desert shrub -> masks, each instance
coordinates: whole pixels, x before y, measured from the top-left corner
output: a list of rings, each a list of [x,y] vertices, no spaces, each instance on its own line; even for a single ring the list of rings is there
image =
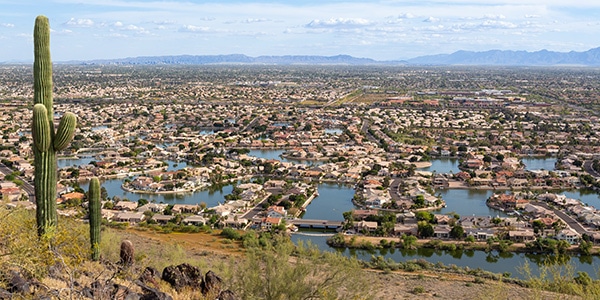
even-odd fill
[[[56,228],[41,237],[37,235],[35,212],[17,208],[12,210],[0,208],[0,235],[3,239],[0,243],[1,258],[0,263],[3,270],[17,270],[24,272],[27,276],[40,279],[46,275],[50,267],[56,267],[73,276],[77,273],[82,262],[90,258],[91,250],[89,243],[89,228],[74,219],[60,217]]]
[[[229,239],[233,240],[237,240],[241,239],[241,234],[236,230],[232,228],[226,227],[221,231],[221,235]]]
[[[412,289],[412,293],[417,295],[420,294],[425,293],[425,288],[421,286],[417,286]]]
[[[302,249],[303,245],[294,246],[288,239],[275,237],[273,242],[261,248],[248,248],[245,260],[233,262],[231,276],[232,288],[241,299],[362,299],[368,291],[363,288],[366,283],[362,282],[360,265],[357,260],[344,257],[337,253],[326,252],[315,255],[310,255],[319,252],[308,249]]]

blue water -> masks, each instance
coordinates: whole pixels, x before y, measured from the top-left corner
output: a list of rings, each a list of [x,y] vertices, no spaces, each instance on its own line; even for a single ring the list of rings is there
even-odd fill
[[[442,198],[446,203],[447,207],[441,209],[438,213],[446,214],[452,212],[459,214],[461,216],[490,216],[495,217],[497,216],[504,217],[508,216],[504,212],[490,208],[486,205],[486,201],[494,192],[490,190],[453,189],[441,189],[436,191],[436,195],[441,194]]]
[[[326,129],[324,130],[326,134],[340,135],[343,131],[342,129]]]
[[[98,160],[91,156],[89,157],[81,157],[77,159],[59,159],[57,160],[57,164],[58,168],[70,167],[74,167],[86,165],[90,163],[92,161],[96,161]]]
[[[458,159],[452,158],[441,158],[437,159],[431,159],[432,166],[418,169],[418,170],[423,171],[427,171],[431,172],[435,171],[437,173],[453,173],[455,174],[461,171],[458,167],[459,163],[458,164]]]
[[[461,267],[478,268],[496,273],[500,273],[509,272],[512,277],[525,279],[526,275],[521,271],[526,262],[527,262],[534,276],[539,274],[539,267],[543,265],[554,257],[553,255],[544,255],[517,253],[500,253],[493,251],[487,253],[483,251],[446,251],[430,249],[407,250],[399,249],[384,249],[373,251],[350,249],[339,249],[329,247],[326,243],[327,237],[319,236],[306,236],[298,234],[292,234],[292,241],[296,243],[300,241],[314,245],[323,251],[335,251],[347,256],[353,256],[361,260],[369,261],[373,255],[380,255],[386,258],[390,258],[397,262],[402,262],[419,259],[423,259],[429,262],[434,263],[440,262],[447,266],[454,265]],[[576,271],[585,271],[593,278],[597,278],[597,270],[600,263],[600,257],[596,256],[572,256],[567,259],[567,264],[573,266]]]
[[[331,184],[327,183],[323,183],[318,185],[319,196],[312,201],[307,207],[306,211],[302,217],[305,219],[330,220],[334,220],[336,221],[343,220],[343,212],[350,211],[355,208],[352,202],[352,199],[354,195],[354,188],[344,185]]]
[[[127,192],[121,188],[122,181],[118,179],[112,179],[101,182],[101,186],[106,188],[109,198],[116,196],[122,199],[127,199],[131,201],[137,201],[140,199],[144,199],[158,203],[181,204],[199,204],[203,202],[207,204],[207,207],[215,206],[219,203],[224,203],[224,196],[230,194],[233,189],[233,185],[228,185],[224,186],[220,189],[214,190],[204,190],[193,193],[179,194],[144,194]],[[83,183],[79,185],[87,191],[89,187],[89,183]]]
[[[307,165],[320,165],[324,163],[324,161],[298,160],[285,158],[280,156],[287,150],[277,149],[279,150],[268,149],[264,149],[258,150],[254,149],[249,151],[248,155],[260,158],[272,160],[278,160],[283,162],[300,163]]]
[[[548,158],[525,157],[524,157],[522,161],[525,165],[525,169],[528,170],[554,170],[557,159],[552,157]]]

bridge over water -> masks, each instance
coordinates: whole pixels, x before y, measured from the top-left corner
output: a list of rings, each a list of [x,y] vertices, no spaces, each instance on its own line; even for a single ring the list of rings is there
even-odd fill
[[[332,229],[336,229],[342,226],[342,221],[323,220],[305,219],[295,219],[288,222],[300,228],[313,228]]]

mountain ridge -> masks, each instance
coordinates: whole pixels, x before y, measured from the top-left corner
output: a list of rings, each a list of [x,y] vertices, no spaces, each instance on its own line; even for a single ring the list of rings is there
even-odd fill
[[[396,65],[419,66],[427,65],[432,66],[436,65],[443,66],[461,65],[470,66],[584,66],[591,67],[600,66],[600,47],[580,52],[575,51],[563,52],[550,51],[545,49],[532,52],[521,50],[499,50],[473,51],[461,50],[448,54],[438,54],[421,56],[404,60],[390,60],[382,61],[369,58],[358,57],[342,54],[331,56],[307,55],[266,55],[253,57],[242,54],[205,55],[176,55],[154,56],[143,56],[114,59],[79,60],[56,62],[60,64],[111,65],[204,65],[227,64],[270,65]],[[3,62],[2,64],[8,64],[11,62]]]

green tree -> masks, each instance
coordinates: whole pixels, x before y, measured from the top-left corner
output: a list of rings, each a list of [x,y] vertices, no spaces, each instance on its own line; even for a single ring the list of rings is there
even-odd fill
[[[462,239],[464,235],[464,230],[462,226],[460,225],[456,225],[451,229],[450,234],[450,236],[453,238],[458,239]]]
[[[430,237],[434,235],[434,229],[432,225],[425,221],[420,221],[419,220],[417,229],[418,235],[422,238],[426,238]]]
[[[343,212],[343,217],[345,221],[343,227],[344,230],[349,229],[354,227],[354,212],[352,211],[346,211],[348,212]]]
[[[405,249],[413,249],[415,246],[417,241],[417,237],[410,235],[403,234],[401,238],[402,240],[404,250]]]

